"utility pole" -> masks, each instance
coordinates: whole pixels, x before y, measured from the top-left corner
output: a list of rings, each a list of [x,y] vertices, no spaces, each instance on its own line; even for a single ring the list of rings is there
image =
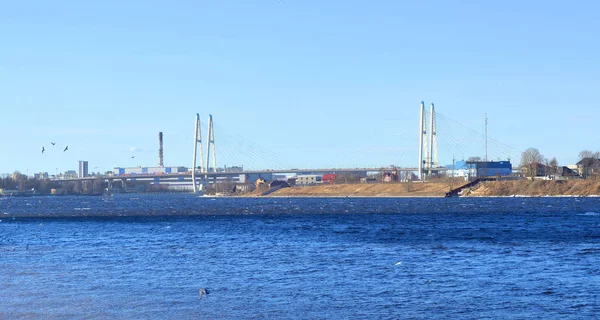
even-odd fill
[[[455,159],[453,154],[452,165],[452,176],[450,178],[450,193],[453,189],[453,182],[455,174]]]

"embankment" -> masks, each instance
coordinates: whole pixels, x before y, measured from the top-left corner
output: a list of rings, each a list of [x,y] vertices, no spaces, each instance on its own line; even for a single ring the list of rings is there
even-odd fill
[[[600,180],[594,180],[538,180],[534,181],[528,180],[517,180],[515,181],[487,181],[479,184],[468,193],[468,196],[513,196],[517,195],[526,196],[596,196],[600,195]]]
[[[366,184],[341,184],[306,186],[298,186],[281,189],[269,195],[275,197],[370,197],[444,197],[445,193],[449,191],[450,187],[449,183],[423,183],[414,182],[410,183],[388,183]]]
[[[297,186],[278,190],[268,195],[270,197],[444,197],[450,188],[449,182],[429,182],[423,183],[414,182],[410,183],[387,183],[365,184],[341,184],[306,186]],[[600,180],[540,181],[519,180],[515,181],[490,181],[482,182],[470,190],[465,190],[462,196],[542,196],[600,196]],[[261,195],[257,193],[249,196]],[[459,185],[455,182],[454,187]]]

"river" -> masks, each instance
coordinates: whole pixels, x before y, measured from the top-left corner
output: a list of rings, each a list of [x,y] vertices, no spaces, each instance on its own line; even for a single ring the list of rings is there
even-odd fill
[[[99,319],[416,319],[596,318],[600,311],[600,198],[215,198],[186,195],[123,195],[111,197],[56,197],[0,198],[0,319],[53,319],[76,318]],[[199,292],[203,287],[209,292],[200,299]]]

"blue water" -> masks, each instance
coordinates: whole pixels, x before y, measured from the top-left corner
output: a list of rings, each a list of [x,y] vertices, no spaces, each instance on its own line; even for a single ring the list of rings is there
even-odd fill
[[[146,319],[494,319],[518,318],[593,319],[600,315],[600,198],[460,198],[456,199],[352,198],[322,199],[245,198],[202,198],[185,195],[108,197],[60,197],[0,198],[0,319],[29,318]],[[208,288],[209,294],[199,298],[199,288]]]

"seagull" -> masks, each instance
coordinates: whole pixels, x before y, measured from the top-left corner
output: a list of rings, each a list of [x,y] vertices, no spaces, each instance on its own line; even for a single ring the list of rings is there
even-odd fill
[[[42,153],[44,153],[45,149],[46,148],[42,147]]]
[[[55,145],[55,142],[51,142],[52,145]]]
[[[208,295],[209,293],[207,289],[203,288],[202,287],[199,291],[199,299],[201,300],[203,295]]]
[[[67,145],[63,151],[64,152],[68,150],[68,146]]]

